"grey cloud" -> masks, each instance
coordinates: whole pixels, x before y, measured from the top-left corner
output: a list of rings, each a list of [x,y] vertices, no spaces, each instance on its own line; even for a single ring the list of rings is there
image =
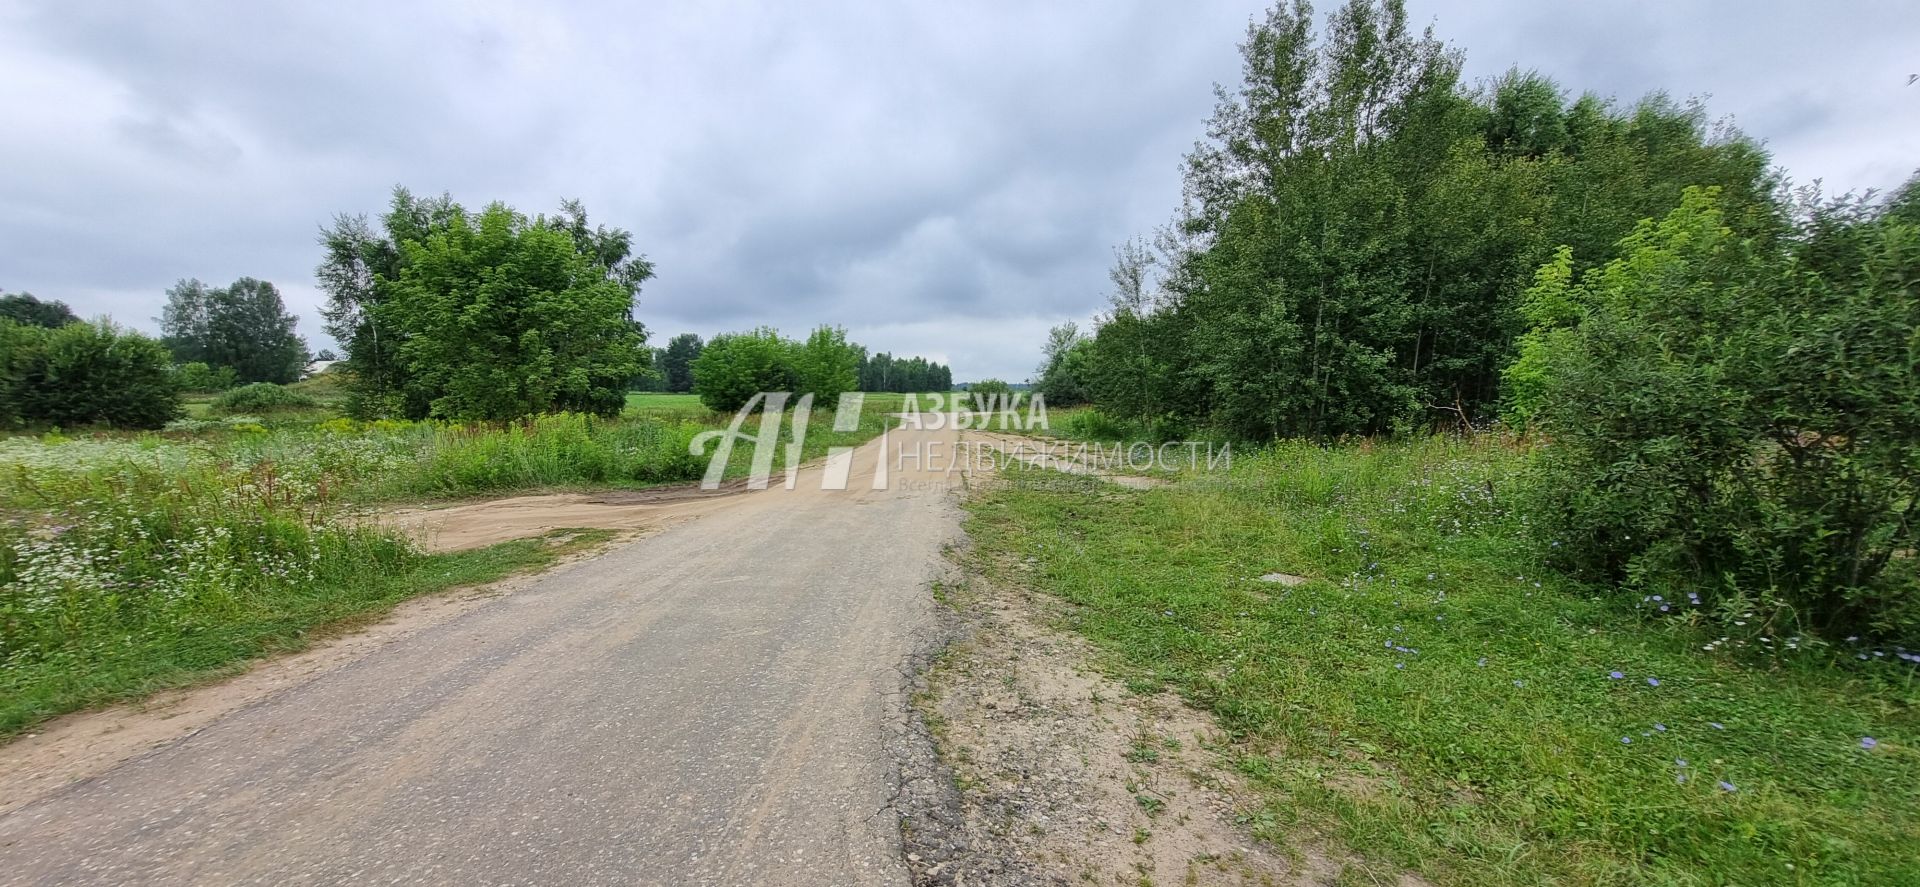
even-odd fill
[[[394,183],[478,205],[498,198],[533,213],[578,196],[601,222],[627,227],[660,270],[642,293],[641,317],[658,334],[841,323],[872,348],[950,359],[959,378],[1028,376],[1048,324],[1089,317],[1102,306],[1112,245],[1164,222],[1179,201],[1179,163],[1212,107],[1211,84],[1240,76],[1234,47],[1264,3],[864,4],[403,4],[11,4],[0,0],[0,118],[10,121],[0,164],[0,282],[148,326],[166,286],[185,275],[221,282],[247,273],[279,282],[318,345],[315,231],[336,212],[379,213]],[[1516,63],[1628,101],[1650,88],[1713,94],[1713,112],[1734,115],[1803,179],[1823,174],[1837,187],[1895,184],[1918,155],[1913,110],[1920,88],[1901,88],[1920,26],[1890,5],[1456,3],[1413,1],[1412,14],[1467,53],[1469,77],[1489,77]]]

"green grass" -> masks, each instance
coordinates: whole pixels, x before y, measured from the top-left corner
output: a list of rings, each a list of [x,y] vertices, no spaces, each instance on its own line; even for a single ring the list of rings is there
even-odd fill
[[[1138,691],[1169,687],[1215,714],[1234,738],[1226,756],[1259,790],[1263,806],[1246,823],[1260,836],[1282,841],[1301,830],[1361,855],[1357,882],[1389,883],[1404,868],[1445,884],[1920,884],[1920,724],[1914,669],[1888,655],[1865,664],[1809,641],[1776,655],[1702,651],[1710,640],[1684,606],[1668,616],[1547,574],[1512,502],[1522,455],[1495,440],[1436,439],[1330,448],[1286,444],[1240,457],[1231,471],[1140,493],[1026,469],[969,503],[979,566],[1002,581],[1025,583],[1071,602],[1069,624],[1096,642],[1104,664]],[[1268,571],[1304,575],[1311,581],[1291,588],[1258,580]]]
[[[8,739],[44,720],[75,710],[144,696],[159,690],[191,684],[237,672],[259,657],[302,649],[312,639],[369,622],[408,598],[456,587],[475,585],[546,566],[559,557],[602,542],[611,535],[604,530],[558,531],[546,538],[517,540],[471,551],[426,556],[389,547],[383,551],[345,550],[333,553],[320,581],[268,583],[212,590],[168,607],[98,615],[64,645],[29,650],[15,645],[0,673],[0,740]]]

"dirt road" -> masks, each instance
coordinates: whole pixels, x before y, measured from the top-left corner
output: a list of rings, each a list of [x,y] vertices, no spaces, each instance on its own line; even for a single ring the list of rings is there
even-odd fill
[[[818,472],[803,472],[795,486],[700,502],[701,514],[380,646],[85,778],[0,814],[0,883],[905,884],[908,880],[892,798],[899,779],[887,746],[906,725],[903,673],[937,638],[929,583],[943,567],[942,548],[960,533],[947,474],[894,470],[887,491],[869,489],[880,440],[857,453],[847,491],[821,491]],[[952,432],[895,432],[893,447],[954,438]]]

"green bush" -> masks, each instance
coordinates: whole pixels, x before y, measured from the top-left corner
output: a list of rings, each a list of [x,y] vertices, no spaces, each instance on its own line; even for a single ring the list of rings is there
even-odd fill
[[[205,363],[196,361],[180,365],[175,371],[181,391],[196,393],[217,393],[232,389],[237,383],[237,375],[234,369],[226,366],[212,367]]]
[[[693,390],[709,409],[721,412],[739,411],[758,392],[794,391],[800,379],[794,365],[793,344],[780,337],[774,329],[764,327],[747,333],[717,335],[707,344],[693,363]]]
[[[1758,635],[1810,630],[1920,644],[1920,573],[1915,570],[1915,520],[1920,510],[1920,264],[1920,228],[1879,219],[1816,219],[1785,244],[1739,238],[1724,224],[1710,193],[1691,189],[1680,206],[1659,223],[1645,222],[1622,243],[1621,258],[1574,281],[1564,267],[1541,275],[1528,304],[1572,306],[1549,315],[1578,318],[1578,325],[1537,329],[1531,342],[1552,344],[1529,355],[1534,415],[1547,440],[1538,457],[1536,514],[1559,564],[1591,579],[1622,581],[1638,596],[1687,594]]]
[[[311,397],[277,384],[266,382],[258,382],[225,392],[214,400],[211,407],[212,412],[225,415],[266,413],[315,407],[318,403]]]
[[[972,383],[968,387],[968,402],[979,402],[984,403],[991,402],[994,397],[1010,397],[1014,391],[1006,381],[995,378],[990,378]]]
[[[108,322],[77,322],[55,329],[19,326],[0,319],[0,414],[0,423],[69,426],[101,425],[126,428],[158,428],[180,414],[179,391],[167,350],[160,343],[136,332],[121,329]]]

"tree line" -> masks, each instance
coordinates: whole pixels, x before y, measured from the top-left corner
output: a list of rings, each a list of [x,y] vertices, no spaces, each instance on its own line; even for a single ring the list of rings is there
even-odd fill
[[[1068,323],[1050,334],[1037,385],[1053,404],[1085,402],[1169,436],[1205,427],[1243,438],[1331,437],[1503,424],[1532,434],[1536,523],[1563,568],[1629,589],[1684,588],[1770,626],[1920,640],[1920,576],[1913,554],[1920,496],[1920,291],[1920,188],[1912,181],[1891,196],[1827,196],[1790,186],[1758,143],[1692,103],[1655,93],[1626,105],[1519,70],[1477,87],[1460,81],[1461,54],[1410,26],[1400,0],[1349,0],[1318,30],[1307,2],[1280,3],[1247,30],[1241,84],[1225,90],[1184,169],[1183,205],[1160,232],[1117,249],[1111,306],[1087,332]]]
[[[1400,1],[1346,3],[1318,33],[1306,2],[1281,4],[1251,26],[1242,47],[1244,82],[1221,96],[1202,140],[1186,160],[1183,207],[1156,236],[1118,249],[1111,309],[1086,340],[1054,344],[1040,381],[1054,403],[1079,395],[1119,414],[1215,426],[1249,437],[1367,433],[1494,417],[1501,403],[1501,372],[1525,326],[1519,303],[1535,269],[1566,244],[1584,267],[1605,263],[1637,221],[1672,210],[1686,185],[1714,185],[1729,222],[1754,233],[1778,226],[1766,153],[1743,133],[1711,123],[1704,108],[1656,93],[1625,107],[1588,92],[1573,100],[1548,77],[1516,71],[1480,88],[1460,82],[1461,57],[1430,34],[1412,30]]]
[[[854,383],[843,390],[904,393],[913,392],[946,391],[952,387],[952,375],[949,366],[918,356],[897,357],[888,352],[870,353],[864,345],[845,343],[853,362]],[[635,382],[635,390],[685,393],[698,391],[695,368],[707,344],[697,334],[683,333],[672,338],[665,347],[653,350],[653,370]],[[741,334],[717,335],[717,340]],[[797,370],[785,378],[798,378]],[[839,331],[840,338],[844,340],[844,331]],[[761,390],[789,390],[779,388]],[[771,338],[779,339],[777,332]]]

